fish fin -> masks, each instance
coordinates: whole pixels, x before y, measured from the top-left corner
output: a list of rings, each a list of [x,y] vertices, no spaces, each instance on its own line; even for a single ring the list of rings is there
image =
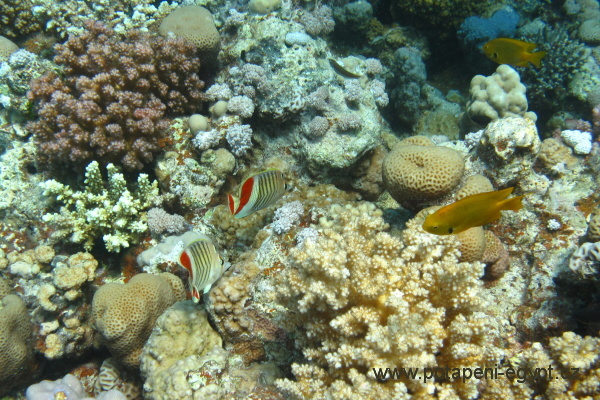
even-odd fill
[[[505,189],[496,191],[495,192],[491,192],[489,197],[488,198],[490,201],[497,202],[503,201],[505,199],[513,192],[514,188],[515,187],[510,187]]]
[[[502,210],[510,210],[517,211],[523,208],[522,201],[524,195],[522,195],[509,199],[508,199],[502,202],[501,207]]]
[[[517,67],[528,67],[529,65],[529,61],[531,60],[525,60],[517,63],[511,64],[510,65]]]
[[[235,214],[236,206],[236,199],[230,194],[228,194],[228,205],[230,210],[232,214]]]
[[[524,45],[525,50],[529,52],[530,52],[534,50],[538,47],[539,47],[537,44],[523,41],[521,41]]]
[[[541,62],[542,58],[548,53],[545,51],[538,51],[540,52],[531,53],[530,56],[529,62],[531,62],[535,67],[540,68],[541,66]]]
[[[494,213],[488,218],[487,219],[484,225],[486,225],[497,220],[501,218],[502,215],[501,214],[500,210],[499,210]]]

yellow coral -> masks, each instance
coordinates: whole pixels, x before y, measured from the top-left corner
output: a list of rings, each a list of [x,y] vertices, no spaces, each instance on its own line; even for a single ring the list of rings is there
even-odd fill
[[[320,236],[314,241],[307,241],[290,252],[291,266],[277,277],[279,294],[285,305],[298,314],[298,319],[288,323],[290,329],[298,329],[297,343],[310,363],[306,365],[294,364],[292,369],[298,381],[280,380],[277,385],[295,398],[366,399],[396,398],[427,397],[439,389],[456,397],[469,398],[478,393],[478,381],[444,383],[438,379],[431,380],[400,378],[378,383],[371,368],[402,367],[465,367],[494,365],[502,359],[503,326],[498,319],[485,313],[485,305],[480,295],[483,264],[459,262],[456,237],[427,235],[420,228],[421,219],[409,221],[401,239],[387,234],[381,211],[365,202],[357,206],[331,206],[316,227]]]

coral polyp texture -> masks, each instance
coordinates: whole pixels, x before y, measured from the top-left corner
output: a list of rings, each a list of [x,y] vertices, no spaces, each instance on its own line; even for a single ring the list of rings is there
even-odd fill
[[[178,301],[185,300],[185,291],[182,281],[174,275],[167,273],[156,275],[142,273],[135,276],[126,284],[112,283],[105,284],[95,293],[92,305],[92,316],[96,329],[100,332],[102,340],[120,364],[128,368],[135,368],[139,367],[142,349],[151,332],[158,317],[169,307]]]
[[[107,165],[108,183],[105,187],[98,163],[94,161],[87,166],[85,176],[85,191],[74,191],[70,187],[55,180],[49,180],[41,183],[45,196],[55,196],[63,205],[58,213],[49,213],[44,215],[43,219],[51,225],[59,229],[53,234],[57,240],[69,236],[71,242],[83,244],[84,248],[91,249],[96,239],[101,235],[107,251],[116,252],[125,247],[129,247],[129,242],[137,238],[148,229],[146,221],[141,212],[149,208],[159,200],[158,193],[158,185],[156,181],[150,182],[146,174],[139,174],[137,181],[137,188],[132,193],[128,188],[123,174],[119,172],[115,166],[111,164]]]
[[[161,148],[159,141],[170,127],[166,115],[194,112],[201,104],[204,82],[198,76],[201,66],[195,46],[181,38],[164,38],[133,30],[122,36],[98,22],[88,22],[86,32],[78,36],[71,36],[64,45],[57,45],[54,61],[63,68],[64,74],[48,73],[33,82],[28,97],[37,104],[38,120],[28,124],[28,129],[33,132],[38,149],[39,165],[47,169],[57,169],[65,166],[80,170],[90,161],[96,159],[121,165],[128,170],[139,170],[151,161]]]
[[[390,195],[404,207],[410,209],[417,209],[428,202],[440,199],[449,194],[459,184],[464,172],[464,163],[462,155],[457,151],[448,147],[436,146],[425,136],[414,136],[400,142],[388,153],[383,162],[383,182]]]
[[[365,203],[343,207],[335,205],[328,208],[329,216],[321,219],[315,226],[320,236],[290,250],[290,266],[278,276],[277,290],[283,304],[295,313],[295,317],[287,321],[288,328],[296,328],[296,343],[308,361],[292,364],[292,371],[296,380],[279,380],[277,385],[293,398],[340,399],[427,398],[432,392],[445,393],[448,398],[475,398],[479,390],[477,381],[449,381],[400,378],[378,381],[372,368],[399,366],[443,367],[458,368],[499,363],[505,355],[504,344],[506,337],[502,320],[486,313],[486,303],[481,296],[483,267],[481,263],[459,262],[456,238],[448,236],[427,235],[421,228],[423,219],[418,217],[408,222],[402,239],[390,235],[381,211],[370,204]]]

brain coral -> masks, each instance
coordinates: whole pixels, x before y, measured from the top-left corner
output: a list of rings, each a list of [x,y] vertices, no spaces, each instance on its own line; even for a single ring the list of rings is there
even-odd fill
[[[28,342],[32,335],[32,326],[28,311],[23,300],[18,296],[13,294],[9,294],[0,299],[0,395],[25,378],[30,373],[29,369],[33,360],[33,355],[31,346]]]
[[[211,14],[209,10],[203,7],[194,5],[182,6],[177,8],[164,18],[159,27],[159,33],[164,36],[167,36],[171,33],[178,37],[182,37],[196,45],[201,55],[205,58],[215,61],[220,48],[220,38],[219,33],[216,28]]]
[[[369,203],[343,207],[335,205],[328,208],[326,217],[313,226],[319,233],[318,237],[290,250],[290,265],[277,277],[276,287],[283,305],[289,308],[295,317],[282,322],[295,328],[296,343],[309,362],[291,365],[296,380],[279,380],[277,385],[293,398],[338,399],[388,399],[431,398],[430,393],[445,393],[444,398],[476,398],[481,388],[476,380],[458,381],[411,379],[406,378],[377,380],[371,368],[380,366],[461,367],[495,364],[504,357],[501,321],[485,313],[487,307],[481,296],[483,264],[458,262],[456,237],[429,235],[421,230],[422,218],[416,218],[408,222],[402,239],[389,234],[381,212]]]
[[[464,169],[464,162],[460,153],[447,147],[435,146],[426,137],[413,137],[400,142],[393,149],[385,158],[383,162],[383,182],[390,195],[404,207],[410,209],[417,209],[427,202],[438,199],[448,194],[456,187],[463,175]]]
[[[130,368],[138,368],[140,361],[140,356],[143,346],[150,335],[156,321],[163,311],[178,301],[185,299],[186,293],[183,284],[180,279],[169,273],[154,275],[142,273],[135,276],[126,284],[110,283],[101,286],[95,294],[92,303],[92,318],[97,329],[101,334],[103,343],[108,347],[114,357],[124,366]]]
[[[37,143],[39,165],[48,169],[65,166],[81,168],[94,158],[106,164],[111,162],[131,170],[138,170],[151,161],[160,148],[159,142],[169,125],[165,114],[190,113],[199,108],[204,84],[197,75],[200,69],[200,60],[196,55],[196,47],[182,39],[164,38],[133,30],[122,36],[100,23],[88,22],[86,32],[78,36],[71,36],[64,45],[57,45],[54,61],[64,68],[64,77],[50,72],[33,81],[28,97],[37,103],[39,120],[27,124]]]

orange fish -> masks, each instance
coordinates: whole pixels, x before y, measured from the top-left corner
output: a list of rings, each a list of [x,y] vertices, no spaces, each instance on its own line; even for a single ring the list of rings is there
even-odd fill
[[[481,193],[469,196],[441,208],[435,212],[427,216],[422,226],[425,231],[439,235],[457,234],[470,228],[484,225],[494,221],[501,217],[500,210],[512,210],[516,211],[522,209],[522,196],[506,199],[512,192],[514,188],[514,186],[503,190]]]
[[[536,44],[514,39],[506,38],[499,38],[488,41],[481,49],[489,59],[499,64],[507,64],[518,67],[527,67],[531,63],[539,68],[541,65],[541,59],[546,55],[546,51],[541,51],[532,53],[538,46]]]
[[[230,210],[236,219],[242,218],[254,212],[272,205],[283,196],[288,187],[285,182],[284,176],[282,172],[275,169],[271,169],[251,176],[242,183],[238,199],[230,194],[228,196],[228,202]]]

